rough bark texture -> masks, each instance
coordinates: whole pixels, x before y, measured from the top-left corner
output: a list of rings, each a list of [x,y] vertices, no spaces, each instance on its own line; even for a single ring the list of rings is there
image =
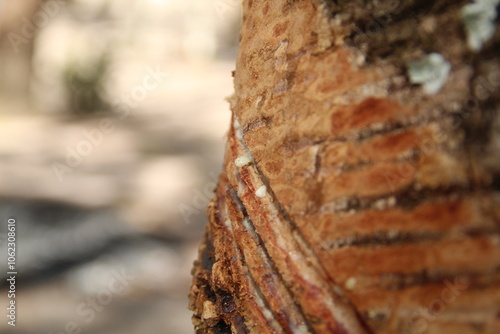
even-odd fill
[[[244,0],[244,18],[235,76],[235,94],[230,100],[234,123],[229,131],[225,163],[215,197],[208,210],[209,224],[195,264],[190,299],[194,325],[199,333],[500,333],[500,125],[499,106],[500,62],[498,55],[499,31],[477,52],[469,50],[460,11],[468,1],[445,0],[439,1],[383,1]],[[407,62],[437,51],[451,64],[451,70],[438,94],[430,94],[409,80]],[[236,158],[246,155],[254,157],[252,163]]]

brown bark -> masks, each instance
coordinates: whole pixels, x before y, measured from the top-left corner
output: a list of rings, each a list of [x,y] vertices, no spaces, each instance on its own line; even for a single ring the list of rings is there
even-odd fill
[[[234,123],[229,132],[224,167],[215,196],[208,210],[209,224],[195,264],[190,299],[194,325],[199,333],[500,333],[500,120],[499,111],[500,60],[497,54],[500,37],[498,31],[477,51],[470,50],[460,12],[469,1],[326,1],[244,0],[244,18],[235,76],[235,96],[230,100]],[[429,93],[424,85],[411,84],[409,64],[431,53],[439,53],[452,67],[438,93]]]

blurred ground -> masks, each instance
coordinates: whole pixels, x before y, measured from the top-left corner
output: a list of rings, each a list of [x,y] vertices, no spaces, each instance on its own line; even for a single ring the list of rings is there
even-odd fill
[[[10,60],[22,57],[8,48],[12,41],[1,44],[0,59],[0,123],[0,307],[3,311],[7,305],[7,268],[6,231],[7,218],[13,216],[17,221],[17,322],[15,328],[8,326],[5,315],[0,323],[1,333],[133,333],[193,333],[187,303],[190,270],[205,223],[204,214],[222,164],[225,132],[229,124],[230,112],[224,97],[231,94],[239,13],[238,2],[230,1],[109,0],[73,1],[51,0],[59,6],[44,24],[38,24],[33,46],[28,95],[14,91],[7,80]],[[38,22],[31,16],[6,19],[7,9],[15,0],[0,0],[0,31],[22,34],[22,24],[8,26],[8,22]],[[106,67],[99,67],[99,60],[106,58]],[[99,78],[93,84],[91,74]]]

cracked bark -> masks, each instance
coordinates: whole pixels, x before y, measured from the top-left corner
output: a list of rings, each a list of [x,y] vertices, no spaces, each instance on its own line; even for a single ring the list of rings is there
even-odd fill
[[[500,119],[499,112],[500,60],[497,54],[500,37],[499,31],[476,53],[468,49],[460,10],[468,1],[279,1],[244,0],[244,18],[235,75],[235,94],[230,100],[234,120],[228,135],[224,168],[213,200],[208,209],[209,224],[193,272],[190,302],[195,329],[202,333],[500,333]],[[440,53],[453,67],[439,93],[427,95],[421,86],[410,84],[405,63],[433,52]],[[255,161],[237,168],[234,160],[250,152]],[[267,191],[263,197],[254,193],[264,185]]]

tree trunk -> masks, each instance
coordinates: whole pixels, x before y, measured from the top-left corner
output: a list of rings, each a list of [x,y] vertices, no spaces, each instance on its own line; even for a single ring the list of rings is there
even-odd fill
[[[194,267],[190,301],[194,324],[198,333],[500,333],[500,126],[499,105],[500,69],[498,24],[490,14],[496,11],[495,3],[481,0],[473,7],[466,1],[405,1],[245,0],[240,46],[235,73],[235,94],[230,100],[234,120],[229,132],[224,167],[215,196],[208,209],[209,224]],[[477,15],[477,10],[486,8],[487,15]]]
[[[0,95],[3,98],[16,99],[26,102],[29,97],[31,76],[32,74],[32,59],[34,48],[34,43],[38,28],[46,24],[52,18],[43,13],[38,17],[35,16],[43,2],[42,0],[25,0],[21,1],[11,0],[0,0]],[[40,21],[43,19],[47,21]]]

